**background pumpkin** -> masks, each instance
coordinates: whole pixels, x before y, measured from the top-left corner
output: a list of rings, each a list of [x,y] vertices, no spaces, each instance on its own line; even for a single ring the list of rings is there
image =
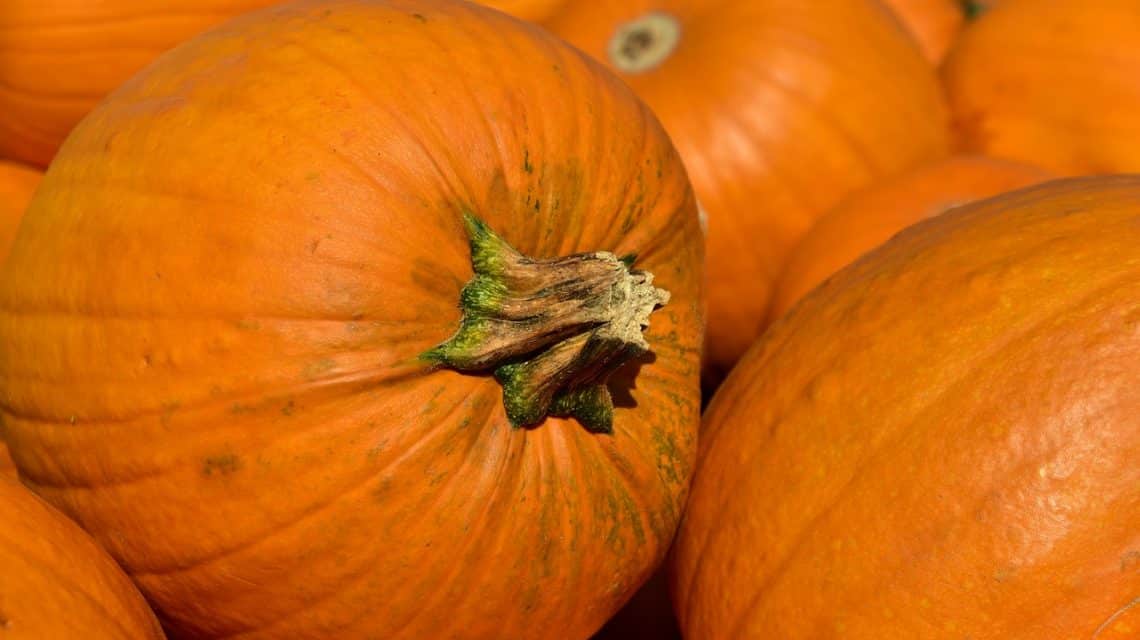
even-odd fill
[[[786,254],[814,220],[849,192],[918,163],[946,154],[948,144],[945,109],[935,74],[887,8],[874,0],[829,0],[807,3],[796,0],[735,0],[713,3],[700,0],[640,0],[624,2],[568,2],[544,26],[614,68],[657,113],[682,155],[701,204],[708,214],[708,285],[709,309],[707,355],[712,378],[727,370],[762,331],[771,291]]]
[[[940,214],[953,207],[1046,180],[1050,174],[1038,168],[1024,164],[972,155],[958,155],[917,168],[856,193],[815,223],[788,258],[774,295],[771,316],[773,320],[784,314],[792,305],[825,279],[910,225]]]
[[[40,172],[17,164],[0,160],[0,266],[7,256],[19,226],[19,222],[32,196],[42,177]],[[0,475],[15,475],[15,469],[9,455],[4,439],[4,425],[0,420]]]
[[[89,638],[93,640],[142,640],[163,638],[163,634],[153,614],[140,594],[110,557],[74,523],[10,478],[0,477],[0,549],[0,630],[6,640],[40,640],[48,638]]]
[[[968,2],[961,0],[883,0],[896,14],[915,38],[926,58],[935,65],[941,62],[957,37],[965,22]]]
[[[1140,171],[1140,129],[1135,124],[1140,105],[1140,47],[1121,45],[1140,42],[1140,4],[1130,0],[1090,0],[1082,3],[1063,0],[1003,0],[990,7],[964,31],[942,70],[961,149],[1033,163],[1065,175]]]
[[[0,16],[0,106],[0,155],[45,168],[69,132],[103,97],[166,50],[204,30],[242,12],[275,4],[277,0],[168,0],[158,3],[147,0],[6,0]]]
[[[698,469],[674,556],[674,596],[685,637],[843,638],[1022,639],[1108,637],[1140,593],[1140,466],[1140,340],[1136,340],[1140,308],[1140,176],[1060,180],[968,205],[912,226],[808,295],[740,362],[711,403],[702,431]]]
[[[701,240],[692,192],[680,160],[655,118],[616,77],[545,32],[470,3],[433,1],[345,2],[290,4],[238,19],[178,48],[118,90],[81,123],[54,162],[26,216],[0,290],[0,381],[13,456],[28,484],[82,523],[127,569],[176,635],[270,637],[506,637],[589,636],[627,599],[664,556],[686,494],[699,418]],[[601,249],[630,254],[673,296],[646,330],[653,356],[619,372],[612,435],[589,434],[578,421],[552,418],[528,430],[508,426],[497,380],[430,366],[419,356],[457,330],[460,291],[473,272],[461,214],[475,212],[527,256],[550,257]]]

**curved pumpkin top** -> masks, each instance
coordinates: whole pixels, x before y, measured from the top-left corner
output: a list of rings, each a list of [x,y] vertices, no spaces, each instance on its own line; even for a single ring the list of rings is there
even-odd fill
[[[1037,164],[1062,175],[1140,172],[1140,129],[1136,125],[1136,114],[1140,109],[1140,46],[1140,4],[1130,0],[1089,0],[1081,3],[1062,0],[1003,0],[993,3],[963,33],[945,63],[943,75],[960,149]]]
[[[48,638],[90,638],[94,640],[142,640],[163,638],[163,634],[155,617],[138,591],[114,561],[77,525],[12,479],[0,478],[0,560],[0,631],[6,640],[40,640]]]
[[[698,197],[708,216],[709,318],[707,356],[715,370],[726,371],[762,331],[771,290],[787,252],[817,217],[853,190],[924,161],[945,155],[949,144],[946,111],[935,73],[890,11],[876,0],[729,0],[639,0],[627,2],[579,2],[566,4],[543,25],[615,69],[658,114],[684,159]]]
[[[1139,591],[1137,534],[1140,524],[1140,343],[1140,175],[1055,181],[971,204],[912,226],[808,295],[755,346],[722,386],[705,415],[697,474],[676,549],[675,601],[687,637],[815,638],[834,635],[863,639],[943,638],[1026,639],[1113,637],[1107,629],[1124,629]]]
[[[566,0],[478,0],[479,3],[507,13],[526,20],[540,23],[554,13]]]
[[[212,26],[241,13],[276,3],[272,0],[102,0],[6,0],[0,15],[0,96],[0,155],[45,168],[69,132],[103,97],[170,48]]]
[[[650,112],[617,78],[537,27],[465,2],[393,0],[295,3],[237,19],[179,47],[122,87],[79,126],[56,158],[29,211],[0,291],[0,379],[13,456],[30,485],[82,522],[124,565],[171,626],[181,634],[315,637],[533,637],[557,629],[569,636],[589,635],[646,579],[671,539],[686,492],[699,418],[701,240],[692,192],[678,156]],[[635,259],[672,298],[652,316],[645,334],[652,354],[613,374],[612,434],[593,434],[575,420],[550,418],[528,429],[512,428],[504,413],[501,384],[487,372],[462,374],[420,359],[459,328],[461,290],[474,274],[463,214],[476,215],[526,257],[547,258],[600,250]]]
[[[853,194],[815,223],[789,256],[775,290],[770,316],[774,321],[810,290],[843,267],[857,259],[909,225],[940,214],[953,207],[1047,180],[1051,175],[1042,169],[1021,163],[971,155],[957,155],[912,170]]]

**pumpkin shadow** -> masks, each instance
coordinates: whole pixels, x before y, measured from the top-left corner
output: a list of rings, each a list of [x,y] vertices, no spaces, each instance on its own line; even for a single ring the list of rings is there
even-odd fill
[[[619,367],[611,376],[607,384],[615,408],[634,408],[638,406],[633,394],[636,387],[636,381],[642,367],[655,362],[657,358],[655,352],[649,351],[639,356],[634,358]]]

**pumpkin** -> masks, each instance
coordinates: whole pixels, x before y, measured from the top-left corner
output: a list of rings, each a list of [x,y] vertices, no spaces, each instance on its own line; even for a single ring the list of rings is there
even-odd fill
[[[547,18],[557,10],[566,0],[480,0],[480,4],[488,6],[528,21],[539,22]]]
[[[1140,48],[1133,45],[1140,40],[1140,4],[1130,0],[1090,0],[1084,3],[1061,0],[1004,0],[994,4],[965,30],[946,61],[943,73],[959,147],[963,150],[1034,163],[1060,174],[1090,174],[1140,171],[1140,130],[1135,123],[1140,104]]]
[[[276,0],[165,0],[159,4],[148,0],[6,0],[0,16],[0,106],[0,155],[45,168],[72,128],[107,94],[165,51],[193,35],[242,12],[274,4]]]
[[[0,630],[6,640],[39,640],[49,638],[88,638],[92,640],[142,640],[163,638],[162,630],[142,596],[111,558],[73,522],[10,478],[0,477],[0,550]]]
[[[953,44],[965,21],[968,3],[958,0],[883,0],[894,12],[912,34],[926,58],[935,65],[939,64]]]
[[[0,265],[4,261],[14,240],[22,216],[42,176],[40,172],[14,163],[0,160]],[[15,470],[4,441],[3,432],[3,422],[0,420],[0,475],[15,475]]]
[[[729,0],[712,7],[700,0],[603,2],[569,2],[543,25],[614,69],[658,114],[684,159],[699,200],[708,217],[708,318],[707,369],[711,377],[724,373],[763,330],[772,288],[788,251],[818,217],[848,193],[917,164],[946,155],[949,142],[945,108],[936,75],[889,10],[874,0]]]
[[[1048,173],[1030,165],[972,155],[958,155],[920,167],[854,194],[818,221],[791,254],[776,288],[771,315],[773,319],[780,317],[797,301],[826,278],[908,226],[924,219],[941,214],[950,208],[1043,181],[1051,177]]]
[[[750,351],[721,387],[707,412],[692,492],[672,560],[673,597],[685,638],[1019,639],[1135,637],[1140,573],[1140,339],[1140,175],[1057,180],[970,204],[913,225],[808,295]]]
[[[127,569],[175,637],[442,638],[587,637],[621,606],[662,561],[686,497],[699,422],[702,244],[695,200],[681,161],[655,117],[618,78],[548,33],[476,4],[436,0],[344,1],[287,4],[239,18],[181,45],[116,91],[77,127],[32,201],[0,288],[0,404],[14,460],[28,485],[81,523]]]

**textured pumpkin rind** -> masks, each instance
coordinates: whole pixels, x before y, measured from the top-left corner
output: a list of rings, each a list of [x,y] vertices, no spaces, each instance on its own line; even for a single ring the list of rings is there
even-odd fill
[[[160,626],[139,592],[106,552],[74,523],[12,479],[0,477],[0,585],[0,632],[6,640],[42,640],[50,638],[89,638],[93,640],[143,640],[164,638]]]
[[[10,162],[0,160],[0,269],[6,259],[19,227],[19,223],[42,177],[42,173],[34,169]],[[16,472],[5,442],[3,422],[0,420],[0,475],[14,476]]]
[[[479,0],[479,3],[507,13],[516,17],[533,22],[540,23],[555,13],[567,0]]]
[[[165,51],[204,30],[240,13],[274,4],[273,0],[165,0],[159,4],[145,0],[109,0],[98,2],[87,0],[6,0],[0,16],[0,106],[0,155],[45,168],[70,131],[101,99]]]
[[[849,192],[920,163],[946,155],[950,144],[946,106],[935,72],[888,9],[875,0],[735,0],[712,5],[702,0],[671,2],[642,0],[619,3],[571,3],[543,24],[549,30],[605,62],[610,40],[619,27],[655,11],[677,20],[681,37],[675,49],[658,67],[621,75],[658,114],[684,159],[701,205],[708,212],[708,337],[706,351],[711,376],[723,375],[763,330],[772,289],[788,251],[817,218]]]
[[[720,389],[707,412],[693,489],[672,562],[674,599],[686,638],[970,638],[987,639],[1087,638],[1125,633],[1140,589],[1140,466],[1140,424],[1140,175],[1055,181],[963,207],[911,227],[807,296],[758,343]]]
[[[1027,164],[971,155],[958,155],[909,171],[855,193],[818,220],[792,252],[777,283],[769,316],[776,320],[809,291],[828,277],[910,225],[944,212],[950,208],[1040,182],[1052,177],[1048,172]]]
[[[543,31],[474,4],[425,1],[297,3],[240,18],[176,48],[105,101],[74,131],[47,173],[12,252],[11,272],[0,276],[2,414],[25,482],[89,529],[139,584],[175,636],[310,637],[508,637],[589,636],[628,598],[665,555],[686,497],[699,420],[702,247],[695,203],[682,163],[653,116],[617,78]],[[614,374],[613,435],[593,435],[575,421],[551,418],[528,430],[509,426],[494,378],[435,369],[417,358],[458,328],[460,289],[472,274],[463,214],[477,214],[526,256],[551,257],[601,250],[630,255],[672,295],[644,333],[653,354]]]
[[[1135,124],[1140,107],[1140,48],[1130,44],[1140,41],[1140,6],[1130,0],[1090,0],[1082,3],[1063,0],[1003,0],[990,7],[961,34],[942,71],[956,135],[956,144],[962,150],[1033,163],[1063,175],[1140,172],[1140,131]]]

